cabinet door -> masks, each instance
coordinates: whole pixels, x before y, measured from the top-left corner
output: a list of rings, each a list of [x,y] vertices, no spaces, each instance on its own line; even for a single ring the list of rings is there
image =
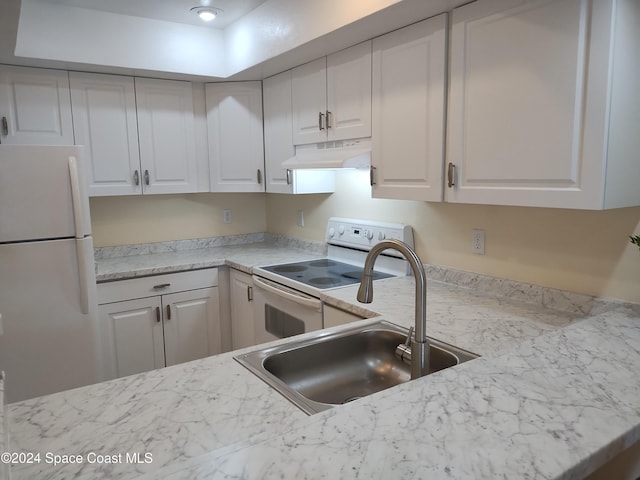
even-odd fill
[[[264,160],[261,82],[238,82],[236,83],[218,83],[206,85],[207,122],[209,144],[210,178],[211,191],[222,192],[264,192]]]
[[[447,162],[452,166],[453,186],[446,189],[446,201],[456,202],[575,208],[588,208],[589,204],[601,205],[601,188],[606,127],[608,64],[610,47],[612,1],[579,0],[510,2],[502,0],[476,2],[453,10],[451,43],[451,81],[449,105]]]
[[[322,142],[327,140],[326,124],[327,98],[326,58],[324,57],[292,69],[292,104],[293,126],[293,141],[295,145]]]
[[[252,276],[234,269],[230,269],[230,298],[232,342],[232,349],[237,349],[256,345],[254,329],[253,281]]]
[[[64,71],[10,66],[0,66],[0,143],[9,144],[73,145],[74,141],[70,98],[68,73]]]
[[[327,116],[326,121],[328,140],[338,140],[371,137],[372,131],[372,50],[372,41],[367,41],[331,55],[327,57]]]
[[[292,173],[287,174],[287,170],[281,166],[282,162],[292,157],[295,152],[293,144],[292,130],[291,71],[287,71],[280,74],[263,80],[264,127],[265,171],[266,191],[270,193],[292,193],[293,189],[290,178]]]
[[[335,172],[331,170],[288,170],[282,167],[282,162],[292,157],[295,152],[292,136],[291,70],[263,80],[264,114],[264,130],[266,191],[270,193],[288,193],[292,194],[321,193],[335,192]]]
[[[337,308],[330,305],[325,304],[323,307],[323,314],[324,328],[330,328],[336,326],[343,325],[360,320],[367,317],[362,317],[353,313],[342,310]]]
[[[373,85],[372,186],[372,197],[431,201],[443,201],[444,110],[446,91],[446,35],[447,15],[444,14],[374,39],[373,44]]]
[[[140,373],[165,366],[161,309],[161,301],[159,296],[147,298],[131,300],[101,305],[97,308],[104,333],[103,337],[104,341],[103,351],[106,378],[115,378]]]
[[[198,191],[197,174],[196,142],[195,137],[192,86],[190,82],[135,78],[135,84],[138,113],[138,124],[141,164],[141,178],[143,193],[182,193]]]
[[[218,289],[214,287],[188,291],[162,296],[164,319],[164,335],[166,358],[166,365],[168,366],[210,356],[221,352],[220,320],[219,308]]]
[[[70,80],[74,129],[76,144],[85,146],[85,155],[90,196],[140,194],[142,190],[141,183],[134,82],[133,77],[70,72]]]

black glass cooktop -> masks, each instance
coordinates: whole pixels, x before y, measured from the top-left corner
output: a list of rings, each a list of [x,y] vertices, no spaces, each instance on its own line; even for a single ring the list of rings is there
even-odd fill
[[[320,259],[316,260],[262,267],[262,269],[274,273],[319,289],[327,289],[359,283],[362,277],[363,269],[364,268],[329,259]],[[392,275],[376,271],[373,271],[373,280],[392,277]]]

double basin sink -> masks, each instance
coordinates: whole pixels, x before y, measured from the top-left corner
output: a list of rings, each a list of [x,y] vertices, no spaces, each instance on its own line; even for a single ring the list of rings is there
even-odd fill
[[[396,347],[406,341],[408,330],[385,321],[378,322],[336,332],[319,331],[313,336],[239,355],[235,359],[305,412],[311,414],[357,399],[411,380],[411,366],[395,355]],[[429,374],[478,358],[475,354],[428,337],[430,364]]]

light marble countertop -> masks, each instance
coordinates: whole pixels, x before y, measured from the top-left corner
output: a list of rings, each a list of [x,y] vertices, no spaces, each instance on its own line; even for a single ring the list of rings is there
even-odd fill
[[[217,267],[225,265],[250,273],[252,267],[307,260],[322,257],[322,253],[312,249],[302,250],[284,246],[279,246],[264,242],[238,245],[227,245],[210,248],[195,249],[172,252],[149,253],[145,254],[101,259],[96,262],[96,280],[100,282],[109,281],[188,270]]]
[[[640,439],[640,386],[636,378],[640,362],[640,316],[637,309],[620,306],[593,316],[565,312],[431,280],[427,294],[428,335],[478,353],[484,357],[309,417],[232,359],[238,351],[18,403],[7,406],[11,451],[20,451],[83,456],[80,463],[12,465],[12,479],[108,479],[285,478],[297,479],[336,478],[580,478]],[[364,306],[355,302],[355,286],[323,292],[325,302],[358,313],[375,312],[391,322],[407,326],[413,323],[413,279],[393,278],[374,282],[374,303]],[[306,250],[252,244],[211,248],[203,261],[234,266],[250,272],[250,267],[319,256]],[[130,276],[184,269],[203,267],[196,252],[146,254],[126,259]],[[128,276],[121,259],[100,259],[97,272],[103,280]],[[151,463],[127,463],[126,453],[150,454]],[[91,462],[103,454],[117,463]]]

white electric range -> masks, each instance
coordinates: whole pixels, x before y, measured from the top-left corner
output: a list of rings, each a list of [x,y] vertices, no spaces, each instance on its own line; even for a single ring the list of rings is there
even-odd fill
[[[399,239],[413,248],[413,234],[411,225],[333,217],[328,220],[325,238],[328,245],[328,256],[308,261],[265,266],[254,269],[253,299],[256,305],[255,331],[256,341],[260,343],[323,328],[323,306],[318,292],[359,283],[362,277],[363,265],[368,253],[373,246],[382,240]],[[378,257],[373,280],[397,276],[404,276],[410,272],[409,264],[400,253],[394,250],[387,250]]]

